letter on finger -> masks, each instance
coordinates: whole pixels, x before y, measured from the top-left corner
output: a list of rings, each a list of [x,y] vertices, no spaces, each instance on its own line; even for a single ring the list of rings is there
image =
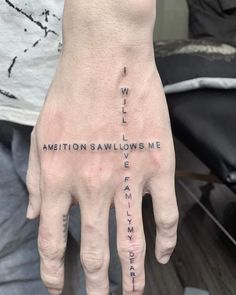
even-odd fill
[[[123,185],[125,186],[117,194],[115,198],[115,204],[117,224],[117,247],[122,267],[123,287],[123,294],[126,295],[130,294],[141,295],[143,294],[145,283],[145,276],[144,265],[146,246],[143,227],[142,212],[142,196],[141,192],[137,192],[137,188],[133,187],[130,177],[125,177]]]

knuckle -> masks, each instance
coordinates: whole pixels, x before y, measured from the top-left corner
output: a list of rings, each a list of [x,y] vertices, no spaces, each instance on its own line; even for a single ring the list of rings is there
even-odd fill
[[[157,220],[157,226],[162,229],[165,230],[169,230],[176,227],[177,223],[178,225],[179,216],[178,212],[175,213],[170,215],[166,215],[160,216],[159,217]]]
[[[39,247],[38,247],[40,255],[45,258],[49,260],[60,260],[63,256],[64,258],[64,249],[56,247],[57,246],[52,246],[48,244],[44,243],[45,244],[39,243]]]
[[[164,241],[163,246],[163,247],[160,252],[161,252],[161,254],[167,253],[171,253],[174,249],[176,245],[176,238],[170,238],[172,239],[168,239]]]
[[[175,167],[176,163],[174,153],[174,151],[166,150],[164,154],[159,154],[153,153],[152,156],[152,162],[153,164],[161,174],[162,175],[166,176],[173,175],[175,171]]]
[[[88,295],[96,295],[105,294],[109,294],[109,282],[107,281],[108,282],[101,281],[97,281],[91,282],[91,279],[89,284],[87,284],[86,289]]]
[[[63,258],[64,256],[65,251],[64,246],[60,246],[60,244],[56,244],[53,240],[54,239],[50,240],[44,237],[41,236],[43,235],[39,235],[38,240],[38,249],[41,257],[43,257],[49,260],[59,260]]]
[[[94,169],[90,167],[90,168],[83,171],[82,174],[82,178],[89,193],[96,193],[101,192],[102,188],[103,190],[104,188],[107,183],[109,179],[109,172],[102,171],[102,169],[98,167],[95,167]]]
[[[49,171],[42,173],[40,180],[40,190],[42,194],[46,194],[46,193],[51,191],[56,192],[68,192],[70,189],[70,183],[68,180],[68,175],[66,174],[60,174],[60,170],[55,170],[52,172]]]
[[[41,273],[41,278],[43,283],[47,288],[51,288],[61,290],[63,289],[63,273],[59,273],[61,274],[55,272],[50,275],[46,273],[42,272]]]
[[[49,244],[44,244],[39,246],[39,251],[41,259],[41,278],[45,286],[49,288],[61,289],[63,288],[64,276],[64,254],[62,254],[62,251],[57,248],[53,248],[49,246],[47,245]]]
[[[150,155],[152,164],[157,168],[159,169],[161,166],[161,161],[160,156],[156,153],[151,153]]]
[[[91,177],[87,179],[87,183],[88,191],[91,192],[99,192],[101,190],[102,186],[102,184],[99,178],[97,176],[97,178],[93,176],[94,177]]]
[[[40,167],[41,183],[44,185],[57,186],[62,182],[64,185],[65,180],[68,180],[68,177],[71,176],[71,163],[70,161],[66,161],[65,158],[60,157],[60,154],[56,153],[54,154],[43,154],[45,155],[41,157]]]
[[[86,271],[89,273],[93,273],[97,272],[103,268],[104,268],[105,263],[106,265],[109,264],[105,262],[104,255],[96,251],[90,251],[86,250],[88,251],[82,251],[80,255],[81,263],[85,271]]]
[[[42,170],[42,172],[41,183],[42,187],[57,187],[61,180],[57,172],[55,170],[54,172],[50,171],[46,168]]]
[[[125,257],[125,258],[129,257],[128,255],[131,251],[134,255],[134,257],[138,257],[145,254],[146,248],[146,246],[145,241],[141,240],[139,241],[135,241],[131,243],[128,241],[120,242],[118,245],[118,252],[121,257]]]
[[[97,221],[96,218],[94,218],[91,216],[90,220],[86,220],[84,223],[84,231],[86,232],[87,236],[98,235],[97,238],[102,238],[101,234],[100,236],[99,233],[99,231],[96,225]],[[92,247],[90,244],[90,248]],[[92,252],[94,251],[89,251]]]

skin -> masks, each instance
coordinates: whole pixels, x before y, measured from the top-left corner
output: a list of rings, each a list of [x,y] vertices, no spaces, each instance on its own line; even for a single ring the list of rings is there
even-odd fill
[[[109,295],[108,267],[109,263],[108,228],[109,207],[115,206],[117,222],[117,246],[122,266],[124,295],[132,294],[137,295],[143,294],[145,279],[144,265],[145,245],[141,207],[143,194],[149,192],[152,196],[157,233],[155,254],[159,263],[167,263],[176,244],[176,234],[178,219],[174,182],[175,160],[169,117],[164,92],[155,64],[152,42],[152,35],[155,18],[155,0],[149,0],[99,0],[65,0],[63,27],[63,48],[54,78],[51,84],[43,107],[31,137],[31,147],[27,177],[27,185],[29,192],[29,205],[26,217],[34,219],[40,216],[38,243],[41,260],[41,278],[51,294],[58,294],[62,291],[64,282],[64,257],[66,246],[68,222],[68,212],[72,204],[77,203],[81,209],[81,260],[86,276],[87,295]],[[152,150],[142,150],[128,151],[128,155],[122,151],[45,151],[42,145],[56,143],[125,143],[124,138],[130,143],[160,141],[160,148]],[[127,184],[132,197],[126,200],[125,195]],[[122,94],[122,86],[129,89],[128,95]],[[124,167],[127,160],[129,167]],[[122,122],[124,116],[126,123]]]

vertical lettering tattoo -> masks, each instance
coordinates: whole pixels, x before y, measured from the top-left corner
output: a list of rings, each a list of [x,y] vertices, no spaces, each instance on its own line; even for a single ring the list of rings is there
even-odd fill
[[[129,88],[127,87],[121,87],[121,92],[123,96],[128,96],[129,94]]]
[[[127,124],[127,108],[126,110],[127,106],[127,98],[129,94],[129,88],[127,87],[121,87],[121,92],[123,100],[121,112],[122,114],[122,124],[125,124],[123,125]]]
[[[134,239],[133,238],[135,230],[133,225],[132,208],[132,191],[130,181],[131,183],[131,177],[125,175],[123,182],[123,187],[124,185],[123,192],[124,198],[127,202],[126,220],[127,224],[127,237],[130,242]],[[130,93],[129,88],[129,87],[125,86],[127,87],[121,87],[121,95],[123,100],[122,103],[121,108],[122,120],[122,124],[126,125],[128,123],[127,116],[128,112],[127,105],[127,99]],[[131,278],[132,288],[133,292],[135,292],[135,279],[136,275],[135,266],[135,255],[133,252],[129,252],[129,274]],[[126,149],[123,153],[123,162],[124,160],[123,166],[125,170],[130,168],[129,153],[129,149]],[[129,140],[125,133],[124,135],[123,133],[123,138],[122,138],[124,145],[128,145],[129,147]],[[127,68],[125,65],[124,70],[124,76],[126,76],[127,72]]]
[[[124,69],[124,73],[123,71],[125,77],[127,73],[127,67],[125,65]]]

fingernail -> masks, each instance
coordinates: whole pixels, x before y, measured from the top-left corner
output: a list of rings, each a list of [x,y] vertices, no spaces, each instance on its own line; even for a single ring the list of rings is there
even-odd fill
[[[34,212],[32,206],[29,204],[27,209],[26,218],[31,219],[35,218],[34,217]]]
[[[159,260],[159,261],[161,264],[165,264],[168,263],[169,259],[170,261],[170,256],[168,255],[164,256],[162,256]]]

